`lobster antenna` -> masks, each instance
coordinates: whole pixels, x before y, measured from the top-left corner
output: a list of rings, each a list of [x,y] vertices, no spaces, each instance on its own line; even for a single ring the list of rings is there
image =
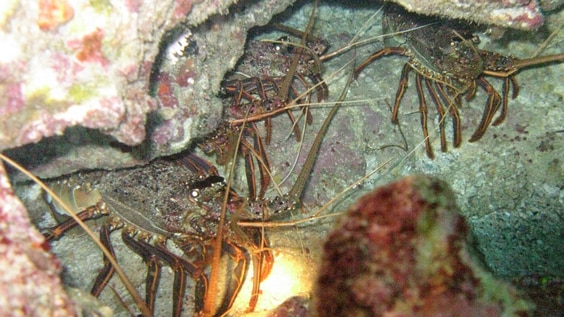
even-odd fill
[[[19,164],[0,152],[0,159],[4,161],[24,174],[36,183],[56,201],[60,204],[63,208],[91,238],[97,245],[112,265],[130,294],[133,298],[144,317],[149,317],[153,316],[149,309],[146,305],[144,301],[137,292],[131,282],[127,277],[110,252],[100,241],[82,220],[69,208],[67,204],[50,189],[47,185],[34,175]]]
[[[553,39],[559,32],[564,26],[564,21],[562,21],[559,26],[556,27],[556,28],[548,37],[539,47],[533,54],[531,57],[531,58],[535,58],[536,57],[550,44]]]
[[[246,121],[243,121],[239,132],[232,159],[229,175],[226,180],[226,187],[219,219],[218,228],[215,239],[213,243],[213,251],[211,259],[211,266],[210,275],[206,292],[203,307],[200,315],[204,317],[213,316],[216,314],[215,300],[217,292],[217,286],[219,282],[219,267],[221,260],[223,237],[223,230],[225,223],[227,206],[231,192],[231,186],[235,172],[235,168],[240,144],[242,139],[246,123]],[[245,118],[249,116],[250,106],[245,113]]]
[[[525,59],[520,59],[516,61],[515,62],[513,66],[519,69],[536,65],[554,62],[560,62],[564,61],[564,53],[559,54],[543,56]]]
[[[317,157],[322,140],[322,139],[326,132],[332,119],[342,103],[348,91],[348,88],[353,79],[353,71],[349,77],[335,104],[331,109],[330,112],[325,119],[315,138],[307,158],[294,184],[289,193],[290,197],[299,201],[302,195]],[[353,61],[352,65],[354,70],[355,64]]]
[[[281,96],[285,99],[287,99],[292,81],[293,81],[295,72],[300,58],[300,54],[296,54],[292,60],[292,62],[288,72],[285,77],[280,90]],[[318,2],[319,1],[315,0],[313,6],[309,21],[305,30],[300,44],[303,46],[305,44],[307,36],[310,32],[313,26],[313,22]]]

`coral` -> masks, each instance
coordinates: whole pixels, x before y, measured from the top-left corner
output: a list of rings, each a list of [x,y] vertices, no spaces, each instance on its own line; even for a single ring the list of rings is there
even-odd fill
[[[59,261],[48,251],[48,247],[42,235],[31,226],[26,210],[11,190],[4,168],[0,166],[0,216],[0,266],[2,270],[0,277],[0,316],[71,316],[75,315],[74,305],[62,288],[59,276],[61,269]]]
[[[158,69],[156,91],[160,108],[158,114],[161,120],[154,128],[154,132],[150,136],[150,143],[159,154],[179,152],[184,149],[195,139],[209,133],[214,130],[222,114],[222,105],[218,96],[220,84],[226,72],[234,67],[238,59],[242,55],[248,31],[252,26],[267,24],[273,14],[283,11],[292,1],[281,1],[267,0],[251,4],[240,4],[229,9],[236,13],[217,17],[201,25],[201,15],[189,14],[187,23],[191,28],[180,30],[170,36],[168,49],[164,52],[162,66]],[[213,9],[223,13],[228,7],[225,2],[215,1],[216,2],[195,4],[192,12],[199,10],[206,13]]]
[[[86,168],[113,168],[137,165],[155,157],[180,152],[195,138],[213,129],[221,113],[221,105],[216,96],[224,73],[233,66],[243,50],[247,30],[255,25],[268,23],[272,15],[285,9],[292,1],[264,1],[241,8],[232,8],[237,14],[222,15],[234,4],[233,0],[216,1],[170,0],[166,2],[138,1],[125,1],[110,4],[106,1],[60,0],[43,0],[31,3],[11,2],[0,8],[0,41],[5,49],[0,59],[0,122],[0,150],[14,149],[9,153],[41,176],[50,177]],[[210,16],[215,16],[213,21],[205,22]]]
[[[132,129],[132,125],[145,121],[144,115],[155,107],[155,103],[144,93],[131,93],[146,90],[147,82],[143,83],[143,77],[148,78],[149,72],[141,67],[144,58],[149,60],[157,54],[158,43],[143,43],[142,32],[157,34],[162,31],[156,26],[149,30],[140,30],[136,25],[159,21],[170,26],[174,21],[168,17],[166,10],[157,11],[144,7],[138,15],[122,14],[120,9],[96,3],[86,4],[81,1],[41,0],[34,5],[21,3],[5,14],[7,22],[0,30],[2,41],[9,48],[0,61],[0,82],[2,87],[18,87],[18,93],[8,97],[7,102],[21,105],[17,109],[13,107],[10,116],[2,116],[0,149],[5,149],[36,142],[45,137],[62,134],[66,127],[77,125],[103,129],[104,133],[111,135],[121,142],[131,145],[141,142],[144,137],[144,129]],[[136,78],[129,78],[127,69],[136,68]],[[128,99],[132,94],[138,98]],[[116,21],[121,21],[122,25],[116,25]]]
[[[317,283],[314,293],[315,308],[318,316],[525,316],[529,307],[528,303],[518,298],[513,288],[489,275],[471,257],[466,241],[467,226],[465,220],[458,213],[452,192],[445,183],[434,178],[423,176],[410,176],[376,190],[364,196],[351,207],[329,236],[325,245]]]
[[[39,28],[43,31],[48,31],[54,29],[63,24],[67,22],[73,17],[74,13],[73,9],[66,0],[39,0],[39,13],[37,21]]]
[[[431,15],[438,15],[450,18],[464,19],[480,23],[491,25],[495,25],[512,28],[529,30],[539,28],[543,23],[544,19],[537,1],[525,0],[510,1],[488,0],[446,0],[442,1],[426,0],[386,0],[400,4],[410,11],[422,14]]]
[[[99,28],[88,34],[84,35],[81,40],[76,40],[67,42],[67,46],[71,49],[75,49],[78,51],[75,55],[76,59],[81,62],[84,63],[88,62],[101,64],[99,65],[103,67],[107,66],[109,62],[102,51],[102,41],[104,37],[104,32]]]

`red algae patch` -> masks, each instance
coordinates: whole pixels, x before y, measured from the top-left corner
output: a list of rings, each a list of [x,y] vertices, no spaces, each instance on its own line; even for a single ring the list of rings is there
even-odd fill
[[[75,306],[64,291],[59,276],[62,268],[58,260],[47,251],[48,247],[43,236],[30,224],[30,220],[24,207],[13,192],[4,169],[0,164],[0,227],[0,265],[2,269],[0,276],[0,316],[75,316]]]
[[[74,14],[74,11],[71,5],[65,0],[39,0],[39,13],[38,17],[37,22],[38,27],[43,31],[49,31],[55,29],[61,25],[64,24],[73,18]]]
[[[355,203],[330,234],[324,246],[324,252],[314,295],[314,307],[318,316],[523,316],[527,316],[530,305],[518,297],[512,287],[494,278],[484,271],[472,260],[466,244],[467,230],[466,222],[458,213],[453,194],[446,183],[434,178],[423,176],[410,176],[371,192]]]

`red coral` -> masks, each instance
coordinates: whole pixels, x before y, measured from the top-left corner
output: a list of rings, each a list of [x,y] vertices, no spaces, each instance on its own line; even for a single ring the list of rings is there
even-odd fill
[[[157,94],[161,107],[168,108],[173,108],[173,109],[178,107],[178,100],[174,93],[172,85],[172,77],[165,73],[161,73],[159,76],[159,80]]]
[[[17,112],[24,108],[25,102],[23,95],[21,83],[13,83],[11,84],[6,84],[3,90],[4,90],[0,95],[0,102],[3,106],[0,109],[0,114],[2,116]]]
[[[193,3],[193,1],[191,0],[178,0],[175,2],[175,6],[173,15],[176,17],[184,17],[189,13],[190,13]]]
[[[127,8],[130,13],[138,13],[141,6],[141,0],[126,0],[125,3],[125,4]]]
[[[102,41],[104,37],[104,33],[99,27],[96,30],[89,34],[85,35],[82,39],[78,40],[72,40],[67,43],[67,46],[72,49],[78,49],[78,51],[75,55],[78,61],[83,62],[100,63],[103,67],[109,64],[108,59],[104,55],[102,51]]]
[[[512,298],[512,289],[490,276],[472,263],[464,245],[467,231],[465,221],[457,212],[452,192],[445,183],[431,177],[415,176],[406,178],[377,190],[363,197],[348,211],[346,216],[329,236],[324,248],[324,253],[315,291],[316,316],[494,316],[518,314],[525,317],[527,304],[514,298],[509,302],[503,302],[502,298]],[[496,299],[487,285],[493,285],[496,294],[505,294]],[[495,280],[482,284],[484,278]]]
[[[80,63],[72,59],[72,57],[67,55],[55,52],[51,56],[49,63],[49,67],[53,69],[57,75],[56,76],[57,81],[61,83],[70,82],[74,82],[76,79],[76,75],[84,70],[85,67]]]
[[[194,69],[194,62],[190,59],[189,59],[184,62],[179,70],[176,75],[175,83],[180,87],[187,87],[193,84],[197,75]]]
[[[48,31],[52,30],[69,21],[74,15],[74,11],[73,9],[66,0],[39,0],[39,13],[37,21],[39,28],[43,31]]]
[[[0,316],[75,316],[74,306],[63,289],[59,276],[61,266],[55,257],[44,250],[44,238],[32,225],[25,209],[21,204],[11,189],[4,169],[0,164],[0,227],[0,266],[2,270],[0,277]]]

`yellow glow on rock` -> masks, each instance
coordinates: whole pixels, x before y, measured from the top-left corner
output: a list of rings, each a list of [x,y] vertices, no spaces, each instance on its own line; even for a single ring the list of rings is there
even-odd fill
[[[317,269],[317,265],[310,256],[293,252],[285,252],[283,251],[275,252],[274,265],[270,274],[260,285],[261,292],[255,313],[244,316],[263,316],[265,311],[275,308],[292,296],[299,295],[310,294]],[[250,273],[242,290],[235,304],[237,310],[246,308],[250,294],[253,276]]]

